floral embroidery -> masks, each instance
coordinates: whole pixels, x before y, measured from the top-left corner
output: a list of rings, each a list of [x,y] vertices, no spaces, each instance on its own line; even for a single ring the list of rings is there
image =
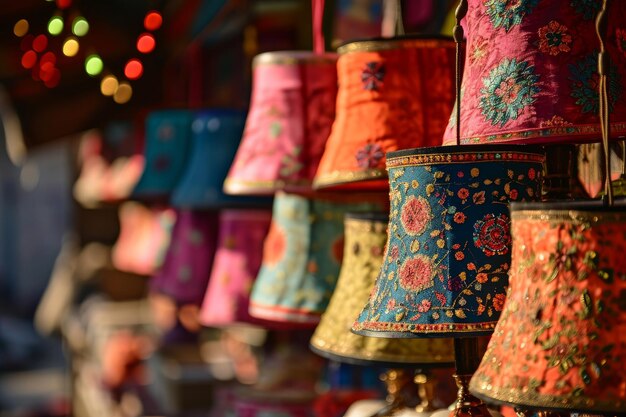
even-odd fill
[[[578,13],[582,14],[585,20],[589,20],[594,19],[601,8],[601,1],[597,0],[571,0],[570,4]]]
[[[360,168],[365,169],[378,168],[383,159],[385,154],[382,148],[379,144],[373,143],[369,143],[357,151],[356,157],[357,163]]]
[[[418,236],[422,234],[433,217],[429,203],[424,197],[420,196],[418,198],[410,197],[403,208],[401,216],[402,224],[408,235]]]
[[[507,216],[503,214],[496,216],[490,213],[481,220],[477,221],[474,225],[473,239],[476,247],[481,249],[487,256],[503,255],[508,253],[511,240],[509,229],[509,220]],[[517,190],[514,190],[516,194],[517,197]]]
[[[469,59],[471,64],[474,65],[480,61],[486,56],[488,52],[489,44],[487,39],[481,36],[477,36],[473,43],[469,53]]]
[[[622,55],[626,57],[626,29],[618,28],[616,30],[616,40],[617,46]]]
[[[570,79],[572,82],[572,97],[576,99],[575,103],[580,106],[583,113],[597,113],[599,108],[598,87],[599,77],[597,71],[597,53],[593,53],[584,57],[578,62],[569,65]],[[608,84],[609,108],[612,112],[621,92],[621,84],[618,71],[615,65],[611,63],[608,76]]]
[[[493,329],[503,306],[510,260],[510,239],[507,203],[513,195],[518,201],[537,200],[541,181],[542,157],[530,160],[516,153],[501,152],[497,157],[487,152],[454,152],[454,157],[445,153],[430,154],[426,152],[387,158],[390,187],[390,221],[388,229],[388,246],[378,280],[367,306],[362,312],[354,326],[355,331],[366,330],[380,332],[410,331],[451,335],[479,333]],[[416,189],[412,187],[413,182],[420,184]]]
[[[481,89],[480,107],[483,115],[494,125],[504,126],[511,119],[516,120],[525,108],[535,102],[535,96],[540,90],[537,84],[539,78],[534,72],[534,66],[524,61],[518,62],[515,58],[511,59],[505,58],[501,63],[490,71],[489,76],[483,79],[484,88]]]
[[[431,261],[428,257],[419,255],[415,258],[406,260],[399,270],[399,283],[401,287],[408,291],[419,292],[425,289],[433,286],[433,266]]]
[[[615,332],[624,327],[625,314],[620,309],[626,288],[626,259],[623,255],[626,250],[626,217],[624,213],[595,211],[578,211],[574,217],[567,209],[512,212],[513,255],[510,276],[510,286],[506,303],[502,306],[503,295],[494,297],[494,309],[503,307],[502,314],[481,365],[471,382],[470,389],[474,392],[487,395],[495,400],[515,402],[525,404],[561,404],[568,410],[584,409],[593,415],[608,410],[625,410],[626,394],[621,388],[626,384],[626,346],[615,337]]]
[[[555,127],[560,126],[571,126],[572,124],[571,122],[567,122],[563,117],[556,115],[554,115],[551,119],[542,121],[540,124],[540,127],[545,128]]]
[[[286,237],[284,232],[280,226],[276,222],[272,222],[268,234],[264,243],[263,261],[265,265],[272,266],[278,264],[280,260],[284,257],[286,249]]]
[[[377,62],[367,62],[363,71],[362,69],[361,79],[364,89],[374,91],[379,90],[379,88],[383,86],[383,81],[385,74],[385,65],[381,63]]]
[[[491,21],[495,28],[503,27],[507,32],[515,25],[520,24],[525,16],[531,13],[534,8],[536,7],[539,0],[485,0],[485,6],[487,9],[487,13],[490,17]]]
[[[539,35],[539,47],[540,51],[555,56],[562,52],[569,52],[572,39],[571,35],[568,33],[568,29],[566,26],[562,25],[556,21],[551,21],[549,24],[539,29],[538,33]]]

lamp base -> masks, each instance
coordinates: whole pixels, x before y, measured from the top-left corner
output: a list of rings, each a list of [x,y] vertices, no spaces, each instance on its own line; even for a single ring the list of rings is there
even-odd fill
[[[450,417],[492,417],[492,416],[487,407],[481,400],[474,396],[469,391],[469,383],[472,375],[463,374],[465,375],[454,374],[453,376],[459,389],[458,392],[455,407],[449,414]]]

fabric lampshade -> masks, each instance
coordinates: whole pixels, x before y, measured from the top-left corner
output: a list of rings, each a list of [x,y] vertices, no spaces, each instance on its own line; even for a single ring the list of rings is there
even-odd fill
[[[147,199],[162,198],[167,196],[173,191],[186,168],[190,144],[192,116],[191,110],[161,110],[150,113],[146,118],[145,127],[144,169],[140,178],[132,192],[131,198]]]
[[[471,391],[486,401],[512,404],[524,408],[613,415],[626,413],[626,257],[626,213],[622,207],[612,209],[573,204],[554,203],[550,204],[514,204],[511,209],[512,223],[512,261],[510,273],[510,286],[503,312],[481,363],[470,384]]]
[[[387,337],[431,337],[474,336],[492,332],[502,310],[508,283],[507,274],[510,264],[509,201],[538,200],[543,156],[538,148],[519,145],[473,145],[452,147],[421,148],[388,153],[387,164],[389,172],[391,209],[385,258],[377,281],[368,303],[353,326],[354,332],[364,335]]]
[[[197,111],[193,116],[191,140],[189,161],[181,178],[172,194],[171,202],[172,206],[190,209],[215,208],[227,205],[243,205],[256,203],[248,198],[227,196],[222,191],[223,183],[240,141],[245,122],[245,113],[241,111],[220,109]]]
[[[454,103],[455,46],[451,38],[437,38],[408,38],[367,40],[347,43],[339,48],[338,71],[339,89],[337,99],[337,115],[314,181],[315,188],[351,188],[388,190],[388,184],[385,166],[385,152],[421,146],[441,146],[441,139]]]
[[[335,103],[337,91],[336,54],[318,54],[311,52],[268,52],[256,56],[253,62],[253,88],[250,107],[242,140],[224,185],[225,192],[229,194],[273,194],[276,190],[299,191],[309,191],[335,116]]]
[[[461,90],[461,143],[515,142],[520,143],[576,143],[600,139],[598,84],[598,57],[599,43],[595,27],[595,18],[602,5],[600,0],[545,1],[531,0],[511,3],[495,0],[468,0],[469,9],[465,21],[467,48]],[[626,103],[624,96],[626,77],[626,29],[622,28],[626,17],[626,3],[622,1],[610,1],[608,8],[608,30],[603,34],[607,51],[610,58],[608,90],[612,138],[623,137],[626,133]],[[443,140],[445,144],[456,143],[456,121],[454,112]]]
[[[340,203],[333,201],[318,199],[308,199],[301,196],[281,192],[276,195],[273,208],[272,221],[269,232],[264,242],[262,265],[251,295],[250,312],[253,317],[271,321],[312,325],[317,324],[329,301],[337,281],[343,256],[344,241],[343,220],[345,212],[359,212],[375,210],[383,207],[383,203]]]
[[[313,351],[329,359],[356,364],[365,364],[378,363],[391,366],[402,364],[427,366],[450,364],[454,361],[453,341],[446,339],[401,339],[375,338],[356,335],[350,331],[353,322],[368,299],[383,261],[384,249],[387,237],[388,216],[382,213],[378,214],[366,213],[362,214],[345,214],[345,235],[344,256],[337,284],[327,309],[323,315],[310,342]]]
[[[247,323],[254,322],[248,312],[250,292],[261,265],[263,249],[263,243],[268,231],[271,219],[271,210],[233,209],[224,209],[220,214],[219,238],[208,287],[204,299],[200,316],[201,323],[207,326],[222,326],[242,322]]]
[[[217,242],[218,232],[218,212],[212,211],[178,210],[171,239],[162,267],[152,279],[150,285],[152,291],[164,294],[172,298],[178,305],[191,304],[200,305],[208,283]]]

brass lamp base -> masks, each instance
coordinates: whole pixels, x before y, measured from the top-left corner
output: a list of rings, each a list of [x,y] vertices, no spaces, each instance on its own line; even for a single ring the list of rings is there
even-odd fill
[[[492,417],[485,403],[473,395],[469,391],[469,383],[472,375],[461,375],[455,374],[453,376],[456,382],[458,389],[457,399],[454,410],[450,413],[450,417]]]

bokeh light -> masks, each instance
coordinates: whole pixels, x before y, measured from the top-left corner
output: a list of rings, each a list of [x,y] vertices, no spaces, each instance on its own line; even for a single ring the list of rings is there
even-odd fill
[[[56,0],[56,4],[59,9],[63,9],[67,8],[71,5],[72,1],[70,0]]]
[[[49,20],[48,25],[48,31],[50,35],[56,36],[62,33],[64,26],[64,22],[62,17],[60,16],[54,16]]]
[[[37,55],[35,51],[31,50],[29,50],[23,54],[21,61],[22,66],[27,69],[33,68],[35,65],[37,61]]]
[[[102,72],[103,68],[103,62],[101,58],[97,54],[93,54],[88,56],[85,60],[85,70],[89,76],[97,76]]]
[[[136,46],[138,51],[145,54],[152,52],[154,50],[156,42],[154,37],[148,33],[144,33],[138,37],[137,44]]]
[[[114,101],[119,104],[123,104],[127,102],[131,99],[132,95],[132,88],[130,84],[126,82],[121,82],[118,87],[113,97]]]
[[[37,52],[42,52],[47,48],[48,44],[48,40],[46,36],[42,34],[35,37],[32,44],[32,48]]]
[[[156,30],[160,28],[162,24],[162,17],[160,13],[156,11],[151,11],[146,14],[146,15],[144,19],[144,26],[146,30],[152,31]]]
[[[85,18],[80,16],[76,18],[75,18],[72,25],[72,31],[74,35],[79,36],[79,37],[84,36],[88,33],[89,29],[89,24]]]
[[[103,78],[100,85],[101,93],[106,96],[113,96],[118,88],[119,83],[116,77],[112,75],[108,75]]]
[[[42,71],[46,71],[50,69],[50,68],[54,68],[56,63],[57,59],[55,54],[51,52],[46,52],[39,60],[39,64]]]
[[[77,39],[73,37],[68,37],[64,42],[62,49],[62,51],[65,56],[71,57],[75,56],[78,52],[80,48],[80,47],[79,43]]]
[[[32,49],[32,44],[34,39],[34,35],[30,34],[28,34],[22,38],[20,44],[21,50],[26,51]]]
[[[137,59],[131,59],[126,64],[124,69],[124,73],[127,78],[131,80],[135,80],[140,78],[143,73],[143,66],[141,62]]]
[[[29,24],[27,20],[25,19],[21,19],[15,23],[13,31],[14,33],[17,37],[21,37],[27,34],[29,29]]]
[[[61,77],[61,73],[59,69],[55,67],[52,71],[51,76],[46,80],[44,80],[44,85],[49,88],[53,88],[57,86],[59,84]]]

